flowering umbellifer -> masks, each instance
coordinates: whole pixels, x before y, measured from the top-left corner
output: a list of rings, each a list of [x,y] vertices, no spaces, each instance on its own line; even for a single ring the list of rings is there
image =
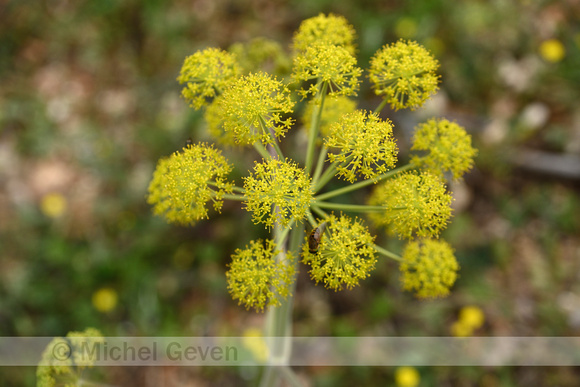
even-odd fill
[[[355,287],[379,265],[387,264],[377,259],[380,254],[399,263],[403,289],[413,291],[420,299],[447,295],[457,276],[458,267],[453,250],[446,242],[436,239],[451,217],[451,197],[443,180],[448,170],[457,178],[472,167],[475,153],[470,137],[462,127],[444,120],[432,120],[418,127],[413,147],[417,153],[408,165],[398,165],[398,148],[394,138],[392,121],[378,117],[386,103],[395,109],[418,108],[438,89],[437,61],[419,43],[402,41],[381,47],[370,60],[369,78],[376,93],[385,98],[373,112],[355,110],[357,103],[346,98],[356,96],[360,86],[362,70],[357,64],[354,29],[340,16],[320,15],[303,22],[294,37],[290,82],[264,72],[264,59],[279,55],[278,48],[266,43],[238,45],[232,48],[233,54],[217,49],[206,49],[186,58],[179,81],[186,84],[183,94],[194,108],[203,109],[210,133],[221,143],[236,146],[252,145],[259,157],[239,186],[227,180],[232,167],[221,152],[206,143],[192,145],[159,161],[149,188],[149,200],[155,213],[174,223],[189,224],[208,217],[209,201],[218,212],[224,200],[238,201],[252,216],[253,222],[271,231],[271,239],[254,241],[233,253],[227,274],[229,293],[244,306],[261,311],[267,308],[268,322],[264,337],[289,336],[298,257],[307,265],[312,279],[335,291]],[[349,213],[366,213],[375,225],[385,227],[390,234],[409,241],[401,256],[374,243],[375,237],[360,218]],[[333,199],[371,185],[375,187],[366,205]],[[278,340],[268,349],[269,356],[287,357],[289,353],[286,340]],[[303,130],[305,144],[290,149],[295,142],[281,143],[289,133],[299,134]],[[293,115],[300,114],[300,96],[308,102],[302,116],[306,128],[297,128]],[[315,230],[309,247],[305,231],[306,221]],[[276,374],[265,371],[263,385],[272,385]],[[330,187],[332,179],[342,179],[349,184]],[[257,51],[261,46],[269,49],[263,56]]]

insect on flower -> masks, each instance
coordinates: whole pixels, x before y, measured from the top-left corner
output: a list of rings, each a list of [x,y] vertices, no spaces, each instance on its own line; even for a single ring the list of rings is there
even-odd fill
[[[309,251],[311,254],[315,254],[318,252],[318,248],[326,225],[326,222],[324,222],[314,229],[312,231],[309,236],[308,241]]]

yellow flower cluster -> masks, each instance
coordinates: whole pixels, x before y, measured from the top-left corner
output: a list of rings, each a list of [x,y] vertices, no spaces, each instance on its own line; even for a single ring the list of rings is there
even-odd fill
[[[168,222],[180,224],[192,224],[201,219],[208,217],[207,203],[212,200],[215,211],[220,211],[223,204],[223,196],[233,191],[233,183],[227,181],[226,177],[232,169],[220,151],[204,143],[189,145],[180,152],[176,152],[167,158],[161,159],[158,163],[149,187],[148,203],[153,205],[153,213],[164,216]]]
[[[110,312],[115,309],[118,301],[118,296],[117,292],[113,289],[108,287],[103,287],[94,292],[92,298],[92,303],[95,309],[102,313],[106,313]]]
[[[293,118],[282,118],[291,113],[295,102],[291,98],[288,88],[274,77],[262,72],[242,77],[233,82],[220,99],[220,106],[222,110],[224,130],[232,133],[237,143],[250,145],[258,141],[265,145],[275,142],[269,130],[273,130],[275,136],[279,139],[293,124]]]
[[[393,109],[417,108],[439,89],[438,61],[424,48],[415,42],[403,40],[381,47],[370,60],[369,78],[376,94],[384,98],[374,113],[356,109],[356,102],[347,97],[356,95],[360,88],[362,70],[357,64],[354,28],[341,16],[320,14],[303,22],[293,37],[292,62],[278,43],[262,38],[232,46],[229,52],[215,48],[201,50],[186,58],[178,80],[184,87],[181,93],[195,109],[203,108],[209,133],[220,143],[228,145],[252,145],[262,158],[243,180],[243,187],[237,187],[226,178],[233,168],[218,149],[203,143],[189,146],[158,162],[149,187],[148,202],[153,205],[153,212],[174,223],[190,224],[207,217],[210,201],[217,212],[221,210],[224,199],[239,200],[252,215],[252,221],[274,230],[277,246],[271,241],[253,241],[244,249],[235,250],[228,272],[228,287],[233,297],[248,308],[262,310],[267,306],[275,306],[290,293],[296,261],[286,250],[286,237],[295,257],[298,253],[301,228],[293,226],[307,218],[314,224],[313,213],[321,215],[327,228],[316,233],[318,249],[303,246],[303,262],[309,265],[311,278],[334,290],[356,287],[375,267],[377,253],[399,260],[399,256],[375,245],[374,239],[360,219],[326,214],[325,210],[366,211],[376,225],[385,227],[390,234],[410,240],[421,238],[407,246],[400,266],[404,288],[415,291],[420,298],[444,296],[455,279],[458,267],[451,248],[444,242],[434,240],[446,226],[451,216],[451,198],[442,180],[448,171],[457,179],[473,166],[476,152],[465,129],[446,120],[431,120],[417,127],[412,148],[415,152],[409,165],[396,169],[398,148],[393,136],[393,123],[378,114],[389,103]],[[298,96],[308,100],[302,119],[307,134],[303,168],[283,154],[288,150],[280,143],[295,123],[293,116]],[[326,200],[373,184],[377,184],[366,206]],[[102,290],[95,293],[94,304],[99,311],[114,310],[116,299]],[[328,182],[337,177],[354,184],[324,192]],[[401,20],[396,30],[402,35],[412,35],[413,20]]]
[[[450,287],[455,283],[459,266],[455,258],[453,250],[449,244],[441,240],[436,240],[426,239],[408,243],[404,251],[400,267],[402,285],[404,290],[415,291],[417,298],[434,298],[448,296]]]
[[[182,96],[189,101],[191,106],[198,110],[226,89],[229,83],[239,75],[241,71],[234,55],[225,51],[215,48],[209,48],[198,52],[188,57],[187,57],[181,69],[180,75],[177,79],[180,84],[186,84],[182,91]]]
[[[256,163],[252,174],[244,179],[244,187],[246,191],[246,199],[245,204],[248,211],[252,212],[254,223],[263,223],[269,228],[273,227],[275,222],[285,227],[289,226],[291,221],[300,221],[305,217],[313,198],[310,177],[297,164],[287,160],[270,159],[261,163]]]
[[[384,206],[385,212],[372,213],[370,217],[377,226],[386,226],[389,233],[396,235],[403,238],[411,239],[415,237],[436,237],[446,226],[451,214],[451,205],[452,198],[446,191],[445,186],[440,178],[426,171],[425,171],[421,173],[414,172],[401,174],[377,186],[369,199],[369,205]]]
[[[207,124],[209,134],[218,142],[224,145],[232,145],[236,144],[236,139],[234,133],[225,129],[224,124],[224,108],[223,104],[224,96],[221,95],[216,97],[212,103],[207,107],[204,113],[204,117]]]
[[[313,254],[309,251],[307,242],[303,248],[303,262],[311,266],[310,273],[311,278],[317,282],[322,281],[327,289],[342,290],[343,285],[349,289],[358,285],[360,281],[366,278],[375,267],[376,259],[376,251],[372,246],[374,239],[359,218],[353,219],[344,215],[337,217],[331,214],[326,220],[326,230],[320,240],[318,252]]]
[[[272,73],[281,75],[287,73],[290,68],[291,62],[281,46],[278,42],[262,37],[251,39],[248,43],[235,43],[228,50],[235,55],[240,66],[245,74],[267,69]]]
[[[402,367],[398,367],[395,372],[395,382],[397,387],[417,387],[420,382],[420,375],[418,371],[413,367],[404,366]]]
[[[475,330],[479,329],[484,324],[485,318],[483,311],[479,307],[475,306],[466,306],[460,309],[458,320],[453,323],[451,327],[452,335],[459,337],[464,337],[471,336]]]
[[[547,61],[552,63],[556,63],[562,61],[566,54],[566,50],[563,44],[560,40],[556,39],[549,39],[544,41],[540,44],[539,51],[541,57]]]
[[[362,70],[356,66],[357,62],[355,57],[344,47],[332,45],[325,42],[309,45],[304,51],[297,55],[294,59],[292,77],[295,83],[310,81],[315,81],[305,88],[298,91],[303,98],[307,98],[310,95],[317,96],[321,84],[327,88],[329,96],[337,96],[342,95],[347,96],[356,95],[359,87]]]
[[[438,61],[424,48],[415,42],[401,40],[393,44],[385,46],[372,56],[369,72],[369,77],[374,86],[376,94],[384,97],[393,109],[411,108],[413,110],[420,106],[432,95],[438,90],[439,77],[435,72],[439,66]]]
[[[87,347],[91,348],[98,343],[103,343],[104,339],[99,331],[93,328],[89,328],[82,332],[69,332],[65,338],[59,337],[52,340],[48,345],[44,351],[36,373],[38,387],[75,386],[79,385],[82,371],[94,365],[94,358],[90,356],[91,354],[81,348]]]
[[[356,35],[354,28],[348,22],[344,17],[331,14],[328,15],[320,14],[318,16],[310,18],[302,22],[298,30],[295,34],[293,40],[294,50],[297,52],[302,52],[312,45],[317,43],[324,42],[331,45],[343,47],[351,54],[355,54],[355,47],[354,42]]]
[[[429,152],[424,156],[415,155],[411,157],[411,162],[416,165],[424,168],[438,175],[443,175],[444,172],[450,171],[455,179],[459,178],[467,171],[473,167],[474,161],[477,151],[471,145],[471,137],[459,124],[443,119],[431,119],[425,123],[418,125],[413,140],[413,145],[411,150]]]
[[[228,285],[228,289],[234,300],[239,300],[239,304],[244,304],[246,308],[253,308],[262,312],[265,306],[280,306],[280,300],[289,296],[291,292],[291,286],[294,280],[295,268],[292,255],[286,252],[283,262],[276,262],[275,257],[281,252],[272,240],[250,241],[250,246],[243,249],[237,249],[232,256],[232,261],[226,274]]]
[[[392,124],[390,120],[382,121],[378,115],[359,110],[352,113],[343,115],[339,121],[331,125],[328,135],[325,139],[325,145],[330,148],[338,148],[339,153],[328,153],[329,162],[338,163],[336,176],[341,177],[350,182],[356,181],[358,175],[362,175],[365,179],[374,178],[386,172],[395,166],[397,159],[397,146],[392,135]]]
[[[345,114],[354,112],[356,108],[356,102],[348,97],[342,96],[337,96],[339,97],[326,99],[322,110],[320,124],[319,122],[321,136],[325,137],[329,134],[330,125],[337,121]],[[306,132],[310,130],[311,118],[314,111],[318,106],[315,102],[312,102],[307,105],[302,118]]]

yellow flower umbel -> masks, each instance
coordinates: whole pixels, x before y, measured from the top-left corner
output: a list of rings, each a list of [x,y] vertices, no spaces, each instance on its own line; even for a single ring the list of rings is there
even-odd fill
[[[44,387],[69,386],[92,385],[88,380],[80,380],[84,370],[90,368],[94,365],[94,358],[85,348],[92,348],[104,342],[102,335],[99,331],[93,328],[89,328],[82,332],[69,332],[66,338],[59,337],[52,340],[46,348],[42,355],[42,358],[37,369],[37,387]]]
[[[331,125],[328,136],[325,140],[325,145],[330,148],[338,148],[339,153],[328,153],[329,162],[338,163],[336,176],[341,177],[352,183],[357,179],[357,175],[362,175],[365,179],[374,178],[394,167],[396,163],[397,147],[392,135],[392,124],[390,120],[383,121],[375,114],[359,110],[352,113],[343,115],[339,121]]]
[[[360,219],[356,218],[354,220],[344,215],[337,217],[331,214],[326,220],[326,227],[322,236],[316,253],[311,253],[306,242],[303,248],[303,262],[311,266],[310,273],[311,278],[317,282],[322,281],[327,289],[342,290],[343,286],[350,289],[358,285],[360,281],[366,278],[375,267],[376,259],[376,251],[371,246],[374,240]]]
[[[292,77],[295,83],[307,82],[308,87],[299,90],[300,95],[305,99],[310,94],[317,96],[322,86],[327,90],[330,96],[337,96],[342,95],[347,96],[356,95],[359,87],[362,70],[356,66],[356,58],[348,50],[341,46],[336,46],[326,42],[317,42],[309,46],[294,58]]]
[[[298,30],[295,34],[293,40],[293,44],[295,52],[302,52],[315,43],[320,42],[325,42],[336,46],[340,46],[346,49],[349,53],[354,54],[355,50],[354,41],[356,36],[354,28],[348,22],[344,17],[331,14],[327,16],[323,14],[319,14],[318,16],[307,19],[302,22]]]
[[[451,327],[451,331],[454,336],[460,337],[464,337],[471,336],[475,330],[479,329],[484,323],[485,319],[484,313],[479,307],[475,306],[464,306],[460,311],[458,320],[453,323]]]
[[[369,200],[370,205],[384,206],[385,212],[370,213],[369,217],[379,226],[386,226],[389,232],[403,238],[412,239],[416,237],[436,237],[446,226],[451,214],[450,206],[452,198],[446,191],[444,184],[439,177],[426,171],[421,173],[405,173],[397,176],[376,187]]]
[[[181,70],[180,75],[177,79],[180,84],[186,84],[182,91],[182,96],[189,101],[191,106],[196,109],[199,109],[226,89],[228,84],[240,74],[240,69],[233,54],[227,52],[216,48],[208,48],[202,51],[199,51],[186,58]]]
[[[253,39],[246,43],[235,43],[229,49],[236,57],[239,64],[245,74],[268,68],[272,72],[279,75],[286,74],[290,68],[290,60],[281,45],[276,41],[261,37]]]
[[[232,169],[221,152],[206,144],[202,143],[188,146],[180,152],[176,152],[167,158],[161,159],[158,163],[149,187],[148,203],[153,205],[153,213],[164,216],[168,222],[180,224],[192,224],[203,218],[208,218],[207,202],[212,201],[215,210],[219,212],[223,204],[223,196],[227,193],[232,193],[233,183],[227,182],[226,176]]]
[[[239,304],[244,304],[246,308],[253,308],[262,312],[265,306],[279,306],[281,298],[287,298],[291,292],[291,285],[294,281],[295,269],[293,263],[293,258],[290,253],[286,253],[284,262],[276,262],[275,258],[280,252],[272,240],[266,240],[264,244],[261,240],[250,242],[250,246],[243,249],[237,249],[232,256],[232,261],[226,274],[228,285],[228,289],[234,300],[239,300]]]
[[[224,145],[234,145],[236,142],[234,133],[225,129],[224,124],[224,105],[223,101],[225,96],[221,95],[214,99],[214,100],[206,109],[204,113],[204,117],[206,121],[209,134],[216,139],[217,142]]]
[[[293,122],[293,118],[283,118],[283,116],[292,113],[294,104],[289,93],[289,89],[274,77],[262,72],[242,77],[235,81],[224,93],[220,103],[223,108],[223,121],[224,130],[232,132],[238,143],[242,144],[251,145],[258,141],[265,145],[273,143],[274,139],[269,131],[272,130],[277,138],[283,137]]]
[[[459,266],[454,255],[454,251],[449,244],[441,240],[435,240],[428,239],[409,242],[404,251],[400,267],[402,285],[404,290],[413,291],[418,298],[434,298],[447,296],[457,277],[457,273]]]
[[[471,137],[459,124],[443,119],[431,119],[425,123],[418,125],[413,140],[413,145],[411,150],[429,152],[424,156],[412,155],[411,162],[416,165],[425,168],[438,175],[443,175],[444,172],[450,171],[455,179],[460,178],[464,173],[472,168],[477,151],[471,145]]]
[[[345,114],[354,112],[356,108],[356,102],[348,97],[342,96],[337,96],[339,97],[326,99],[322,110],[320,124],[319,122],[320,132],[323,137],[329,134],[330,125],[337,121]],[[309,132],[311,123],[311,119],[314,109],[319,106],[314,102],[312,102],[307,105],[303,115],[303,121],[305,129]]]
[[[374,86],[376,94],[383,96],[393,109],[411,108],[413,110],[420,106],[432,95],[438,90],[439,77],[435,72],[439,66],[438,61],[430,55],[428,51],[416,42],[401,40],[393,44],[385,46],[374,54],[370,62],[369,77]]]
[[[289,226],[291,221],[301,221],[305,216],[310,204],[313,200],[313,193],[311,187],[311,179],[306,174],[303,169],[298,167],[296,163],[273,159],[256,164],[253,172],[250,176],[244,178],[245,195],[247,199],[245,203],[246,209],[252,213],[254,223],[263,223],[270,228],[276,222],[285,227]]]

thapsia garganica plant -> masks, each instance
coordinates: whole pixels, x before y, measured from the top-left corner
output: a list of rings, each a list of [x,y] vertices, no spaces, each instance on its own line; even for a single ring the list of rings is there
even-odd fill
[[[233,167],[213,144],[201,143],[193,144],[159,161],[149,188],[148,202],[153,205],[154,213],[165,217],[168,222],[188,225],[208,217],[210,204],[219,212],[225,200],[239,201],[252,215],[253,222],[271,230],[271,239],[252,241],[234,252],[226,275],[231,296],[246,307],[269,312],[265,336],[290,336],[290,317],[298,260],[307,265],[312,279],[335,291],[356,286],[373,271],[380,255],[397,261],[402,277],[402,287],[421,298],[446,297],[457,276],[458,266],[452,247],[437,237],[450,220],[452,198],[445,185],[444,173],[458,180],[472,166],[476,151],[471,145],[471,138],[460,125],[445,119],[432,119],[417,126],[411,150],[416,151],[407,165],[397,166],[397,145],[394,139],[392,121],[378,117],[380,112],[388,103],[393,109],[418,108],[438,90],[437,60],[417,42],[403,40],[383,46],[371,59],[367,74],[374,91],[383,101],[374,112],[357,109],[352,97],[356,96],[364,71],[357,66],[354,29],[342,16],[320,14],[303,22],[293,37],[291,77],[283,80],[257,69],[266,61],[273,67],[286,67],[282,51],[276,43],[263,39],[247,45],[237,45],[228,51],[212,48],[199,51],[186,58],[178,80],[184,86],[182,95],[194,109],[204,109],[210,133],[222,144],[253,147],[262,158],[249,172],[241,186],[227,178]],[[300,130],[294,118],[297,99],[293,93],[308,101],[302,117],[308,140],[303,159],[293,160],[283,154],[280,144],[290,130]],[[348,216],[343,213],[366,213],[372,223],[387,230],[388,234],[409,240],[401,255],[380,247],[361,218]],[[375,187],[366,204],[339,204],[328,200],[371,185]],[[324,190],[333,178],[343,179],[348,185],[332,191]],[[315,235],[305,234],[306,222],[316,231]]]

